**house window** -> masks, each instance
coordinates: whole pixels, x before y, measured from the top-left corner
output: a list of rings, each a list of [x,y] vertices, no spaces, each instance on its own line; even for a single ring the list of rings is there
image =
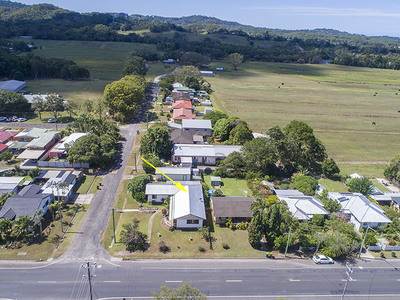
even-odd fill
[[[152,199],[157,199],[157,195],[152,195]]]
[[[199,220],[187,220],[187,224],[199,224]]]

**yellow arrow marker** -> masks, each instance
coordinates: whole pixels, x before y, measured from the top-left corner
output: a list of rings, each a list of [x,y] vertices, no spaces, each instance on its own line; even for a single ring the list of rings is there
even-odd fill
[[[175,187],[183,191],[187,192],[187,191],[182,185],[180,182],[176,182],[169,177],[154,166],[146,160],[143,157],[142,160],[148,164],[156,170],[162,174],[172,182],[175,184]]]

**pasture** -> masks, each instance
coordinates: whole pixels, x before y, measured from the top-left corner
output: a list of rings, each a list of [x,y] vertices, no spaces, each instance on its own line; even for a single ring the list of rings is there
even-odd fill
[[[27,80],[27,88],[29,93],[56,93],[60,94],[63,98],[80,100],[89,99],[95,100],[102,97],[106,85],[121,78],[126,59],[131,56],[131,52],[139,48],[143,48],[155,50],[155,45],[114,42],[104,42],[45,40],[32,39],[32,41],[38,49],[34,50],[33,53],[47,58],[52,57],[60,58],[75,61],[79,66],[86,67],[90,72],[91,76],[90,80],[74,81],[69,81],[61,79],[49,79]],[[163,63],[149,63],[148,80],[169,70],[170,66],[164,67]],[[95,81],[91,81],[92,77]]]
[[[329,156],[342,163],[385,163],[398,153],[400,133],[399,129],[400,119],[400,71],[350,67],[333,65],[311,65],[247,62],[240,66],[238,71],[218,72],[216,77],[207,78],[215,91],[212,96],[215,107],[233,116],[246,120],[253,131],[263,133],[270,127],[276,125],[283,127],[293,120],[304,121],[312,127],[316,135],[325,144]],[[220,65],[214,62],[211,67]]]

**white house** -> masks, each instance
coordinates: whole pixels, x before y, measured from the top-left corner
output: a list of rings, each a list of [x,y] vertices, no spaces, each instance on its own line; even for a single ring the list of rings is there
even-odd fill
[[[349,193],[330,192],[328,198],[335,199],[340,202],[342,208],[341,212],[344,213],[355,226],[355,229],[359,230],[360,227],[376,227],[385,225],[391,223],[391,220],[384,215],[384,211],[377,205],[375,203],[371,202],[363,195],[359,193]]]
[[[191,179],[191,168],[189,167],[158,167],[156,170],[156,174],[157,180],[161,181],[165,181],[170,180],[166,177],[168,177],[174,181],[190,181]]]
[[[1,195],[8,192],[8,193],[13,194],[17,192],[18,192],[18,187],[20,184],[25,178],[23,177],[0,177],[0,195]]]
[[[169,184],[172,182],[167,182],[169,183],[150,183],[146,184],[146,186],[145,193],[148,198],[148,202],[162,202],[169,197],[173,196],[173,195],[179,191],[179,189],[175,188],[175,185]]]
[[[173,163],[181,163],[183,158],[187,158],[185,160],[186,167],[188,163],[187,159],[191,159],[192,163],[196,164],[209,165],[216,165],[216,159],[224,159],[231,153],[235,151],[240,151],[242,146],[220,145],[212,145],[190,144],[175,144],[173,150],[172,159]]]
[[[291,213],[293,217],[297,218],[299,221],[303,221],[311,219],[314,215],[318,214],[323,216],[328,215],[328,212],[324,209],[322,201],[314,197],[306,196],[302,193],[296,190],[275,190],[277,197],[281,200],[286,202]]]
[[[200,182],[181,183],[187,191],[180,190],[175,194],[171,198],[169,214],[169,219],[173,226],[178,229],[186,229],[203,227],[203,224],[206,219],[206,215],[202,186]]]
[[[209,120],[183,119],[182,122],[182,129],[185,130],[190,130],[194,131],[205,132],[209,134],[211,137],[212,131],[212,125],[211,120]]]

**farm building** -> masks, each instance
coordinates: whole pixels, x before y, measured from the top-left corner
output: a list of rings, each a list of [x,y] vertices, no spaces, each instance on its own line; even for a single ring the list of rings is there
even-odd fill
[[[6,81],[0,82],[0,90],[3,90],[9,92],[19,92],[24,89],[27,85],[26,82],[15,80],[10,80]]]

